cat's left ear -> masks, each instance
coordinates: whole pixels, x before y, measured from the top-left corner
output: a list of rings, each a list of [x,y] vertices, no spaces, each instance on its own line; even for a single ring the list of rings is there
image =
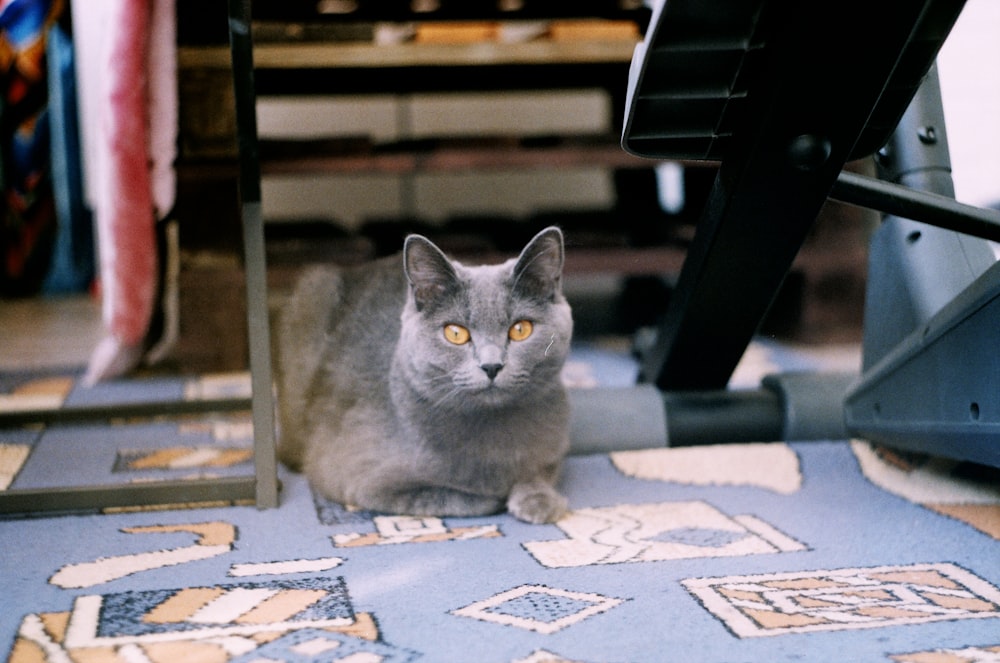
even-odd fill
[[[418,311],[434,303],[451,291],[458,279],[452,264],[440,249],[428,239],[419,235],[411,235],[406,238],[403,253],[404,268]]]
[[[513,270],[513,287],[520,295],[549,301],[560,291],[561,277],[564,261],[564,246],[563,235],[560,229],[554,226],[545,229],[536,235],[523,250]]]

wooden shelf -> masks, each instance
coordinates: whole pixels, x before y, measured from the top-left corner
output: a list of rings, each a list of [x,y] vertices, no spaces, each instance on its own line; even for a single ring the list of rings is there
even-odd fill
[[[341,141],[333,141],[334,145],[321,141],[262,143],[260,162],[262,175],[281,175],[314,173],[406,175],[421,172],[455,172],[521,169],[558,169],[595,166],[617,169],[646,168],[656,165],[657,161],[636,157],[624,152],[613,137],[582,140],[561,139],[549,145],[536,146],[513,140],[441,140],[416,146],[396,145],[387,148],[345,149]],[[236,163],[232,160],[195,160],[179,163],[179,176],[183,178],[227,177],[236,175]],[[696,167],[710,165],[703,162],[695,162]]]
[[[599,165],[611,168],[638,168],[651,166],[654,162],[629,155],[614,141],[610,140],[583,142],[565,141],[548,146],[526,146],[516,142],[490,141],[465,142],[461,141],[442,141],[429,149],[376,151],[369,153],[343,154],[311,154],[305,150],[300,154],[267,155],[266,147],[262,149],[262,171],[266,174],[291,174],[315,171],[328,172],[368,172],[394,174],[407,174],[417,172],[457,172],[473,170],[494,170],[540,168],[567,168]]]
[[[628,40],[588,41],[564,41],[540,40],[518,43],[482,42],[467,44],[429,44],[409,43],[386,45],[366,43],[308,43],[260,44],[254,46],[254,66],[258,69],[384,68],[422,66],[555,65],[599,63],[630,63],[636,42]],[[228,46],[187,46],[178,48],[178,64],[181,69],[229,69],[232,64]]]

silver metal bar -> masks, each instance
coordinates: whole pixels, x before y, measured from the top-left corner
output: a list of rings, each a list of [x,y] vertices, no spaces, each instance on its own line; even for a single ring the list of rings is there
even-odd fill
[[[147,418],[153,417],[243,411],[251,409],[251,400],[246,398],[226,399],[158,401],[71,406],[58,408],[28,409],[11,411],[0,413],[0,427],[17,427],[32,424],[62,424],[74,422],[105,421],[120,419]]]
[[[275,421],[272,387],[264,235],[261,201],[260,166],[258,154],[250,2],[246,0],[229,0],[229,29],[234,78],[235,105],[240,161],[240,178],[239,182],[245,262],[249,357],[251,373],[256,479],[256,500],[258,508],[275,508],[278,504],[277,464],[275,446]]]
[[[227,477],[197,480],[161,481],[147,483],[113,484],[86,486],[58,486],[0,491],[0,514],[24,514],[40,512],[95,510],[118,507],[215,502],[228,502],[254,499],[256,482],[253,476]]]
[[[1000,212],[960,203],[946,196],[927,192],[849,172],[842,171],[828,197],[838,201],[867,208],[941,228],[989,240],[1000,241]]]

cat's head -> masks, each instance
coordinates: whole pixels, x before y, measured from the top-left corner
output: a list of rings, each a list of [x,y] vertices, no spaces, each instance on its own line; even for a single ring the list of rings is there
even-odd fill
[[[572,314],[560,288],[564,257],[563,236],[559,229],[551,226],[534,237],[517,258],[498,265],[467,266],[450,259],[428,239],[417,235],[408,236],[404,248],[404,269],[410,287],[402,316],[402,331],[396,355],[410,388],[418,392],[420,399],[430,405],[460,410],[510,404],[558,386],[572,334]]]

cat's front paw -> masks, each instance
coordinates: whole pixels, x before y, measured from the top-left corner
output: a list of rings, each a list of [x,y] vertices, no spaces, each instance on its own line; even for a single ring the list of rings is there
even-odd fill
[[[540,482],[516,484],[511,491],[507,504],[508,510],[511,514],[520,520],[534,524],[552,523],[558,520],[568,512],[568,503],[565,497],[560,494],[549,484]]]

